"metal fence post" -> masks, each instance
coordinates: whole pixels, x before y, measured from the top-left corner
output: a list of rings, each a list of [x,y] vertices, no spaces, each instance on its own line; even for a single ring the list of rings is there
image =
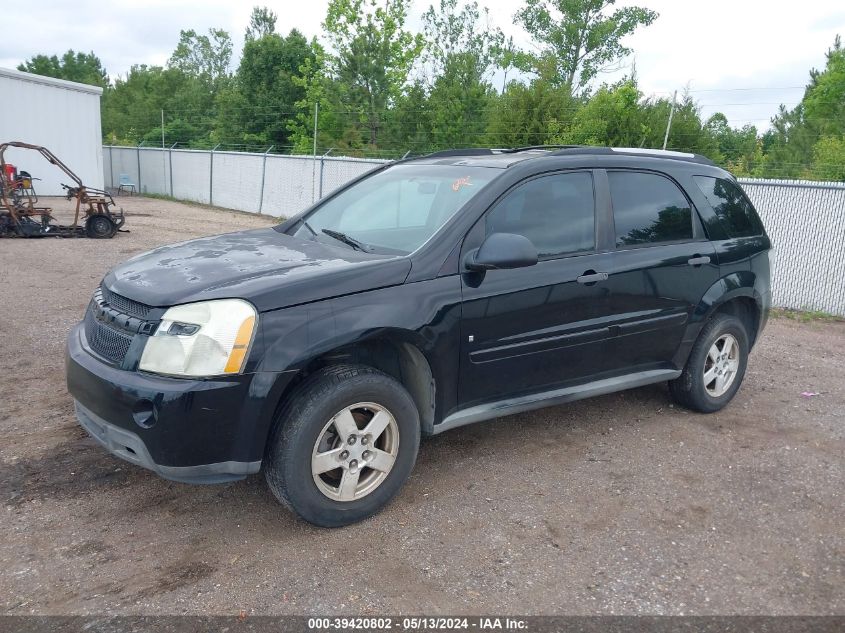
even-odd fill
[[[109,152],[109,165],[110,169],[109,176],[109,188],[114,189],[113,182],[113,146],[108,146]]]
[[[266,162],[268,153],[275,147],[271,145],[263,154],[262,167],[260,198],[258,213],[261,214],[263,209],[264,192],[266,171]]]
[[[210,156],[209,184],[209,205],[213,207],[213,171],[214,153],[216,149],[220,146],[219,142],[211,151]]]
[[[324,168],[325,158],[332,152],[334,148],[330,148],[325,154],[321,156],[320,163],[319,188],[319,192],[318,199],[322,199],[323,195]]]
[[[315,202],[316,190],[316,169],[317,157],[316,153],[317,149],[318,120],[319,106],[319,102],[315,103],[314,118],[313,147],[313,160],[314,160],[312,172],[312,203]]]
[[[141,173],[140,148],[143,146],[144,142],[143,139],[136,148],[137,171],[138,173],[138,194],[140,195],[142,194]]]
[[[178,145],[178,141],[169,148],[168,153],[169,171],[170,193],[171,197],[175,197],[173,190],[173,177],[172,154],[172,150]]]

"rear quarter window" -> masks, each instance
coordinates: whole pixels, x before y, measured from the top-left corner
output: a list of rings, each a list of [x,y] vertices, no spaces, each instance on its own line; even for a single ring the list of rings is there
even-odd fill
[[[761,235],[763,231],[763,226],[753,206],[739,186],[726,179],[703,176],[695,176],[694,181],[706,198],[715,212],[725,230],[731,238],[755,236]]]

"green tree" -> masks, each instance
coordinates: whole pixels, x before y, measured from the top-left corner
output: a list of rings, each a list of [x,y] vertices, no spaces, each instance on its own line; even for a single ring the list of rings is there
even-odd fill
[[[432,134],[431,111],[432,101],[429,97],[429,89],[423,80],[419,79],[408,86],[404,92],[396,99],[385,129],[385,136],[396,155],[400,156],[409,151],[415,154],[429,153],[435,145]]]
[[[613,85],[603,85],[575,114],[570,125],[551,124],[552,142],[566,144],[598,145],[616,147],[658,148],[662,145],[672,105],[669,99],[646,99],[638,87],[635,79],[625,79]],[[718,145],[701,120],[698,107],[689,95],[684,95],[675,107],[667,148],[682,151],[700,153],[719,161]]]
[[[758,141],[758,133],[756,127],[752,125],[746,125],[739,129],[731,128],[724,113],[715,113],[706,122],[704,127],[707,133],[711,135],[718,147],[718,160],[723,163],[732,171],[740,175],[749,175],[755,171],[762,158],[761,146]]]
[[[313,61],[314,53],[309,43],[301,33],[294,29],[285,38],[273,32],[266,32],[261,36],[246,39],[240,63],[232,87],[222,92],[218,98],[218,131],[223,142],[253,145],[275,145],[280,148],[290,144],[290,123],[296,116],[298,104],[305,96],[305,90],[300,80],[302,76],[300,69],[307,61]]]
[[[814,158],[812,170],[812,176],[820,180],[833,181],[845,181],[845,136],[825,136],[818,141],[814,148]]]
[[[49,56],[41,54],[35,56],[18,66],[18,70],[61,79],[98,86],[105,88],[109,85],[109,78],[99,58],[92,52],[87,53],[77,52],[70,49],[60,58],[55,55]]]
[[[515,147],[547,144],[556,142],[553,136],[563,127],[568,125],[581,105],[581,100],[571,96],[568,90],[539,77],[527,84],[517,81],[509,82],[502,94],[491,99],[486,138],[488,144],[497,147]]]
[[[525,5],[515,16],[516,20],[532,37],[538,50],[523,54],[522,66],[558,86],[567,86],[574,95],[582,92],[597,75],[632,51],[621,43],[623,38],[633,33],[638,27],[650,25],[659,15],[655,12],[639,6],[627,6],[611,11],[617,0],[526,0]]]
[[[450,59],[444,73],[436,79],[429,94],[429,121],[431,128],[432,149],[441,149],[463,146],[476,146],[484,143],[487,126],[488,109],[494,94],[492,86],[478,76],[473,59],[465,55],[457,55]]]
[[[275,34],[276,32],[277,14],[267,7],[261,7],[255,6],[252,11],[249,24],[245,32],[245,39],[247,42],[251,40],[259,39],[265,36]]]
[[[230,35],[223,29],[209,29],[208,35],[199,35],[192,29],[180,31],[180,39],[168,62],[168,67],[177,69],[187,76],[194,77],[201,80],[212,88],[219,88],[229,76],[233,48]]]
[[[409,0],[331,0],[323,26],[332,52],[325,57],[331,95],[337,110],[348,112],[367,133],[367,142],[372,149],[377,147],[386,110],[401,94],[412,66],[419,56],[424,45],[422,36],[413,34],[404,28],[407,17]]]
[[[492,68],[505,44],[505,38],[500,30],[491,26],[488,8],[480,9],[476,1],[469,2],[458,9],[458,0],[440,0],[438,9],[431,5],[422,17],[426,44],[425,57],[432,65],[433,74],[437,76],[447,71],[450,61],[460,57],[468,58],[469,62],[474,65],[473,72],[480,78],[485,77]]]
[[[325,149],[335,148],[353,155],[361,151],[363,145],[358,117],[354,117],[350,124],[338,101],[338,89],[336,80],[329,76],[328,54],[315,38],[310,45],[312,54],[299,69],[301,75],[292,78],[293,82],[303,90],[304,97],[295,104],[297,113],[288,126],[293,153],[311,153],[313,149],[313,138],[315,105],[319,105],[318,128],[318,146]]]
[[[764,162],[759,172],[772,177],[791,178],[825,178],[830,175],[826,168],[819,172],[817,168],[819,154],[826,157],[838,138],[845,135],[845,51],[842,47],[841,40],[837,35],[833,47],[826,53],[826,65],[824,71],[811,70],[810,79],[801,102],[792,111],[782,106],[772,121],[772,129],[763,136]],[[816,147],[823,141],[821,148]]]
[[[667,149],[701,154],[710,158],[718,163],[723,161],[719,151],[719,146],[712,134],[707,130],[698,105],[689,94],[683,94],[676,104],[667,145]],[[648,98],[641,103],[643,111],[643,147],[660,148],[662,145],[672,105],[669,98]]]
[[[606,145],[620,147],[645,147],[652,139],[652,132],[645,124],[645,117],[640,102],[642,96],[634,81],[625,80],[611,86],[602,86],[574,115],[569,125],[551,124],[551,131],[560,131],[550,139],[553,143],[586,145]]]
[[[826,66],[823,72],[811,70],[811,83],[806,92],[803,101],[803,107],[806,120],[810,125],[822,134],[840,134],[845,133],[845,50],[842,46],[841,38],[837,35],[833,46],[826,54]]]
[[[483,144],[487,121],[487,111],[494,91],[488,79],[505,41],[503,34],[490,26],[488,10],[479,10],[478,2],[470,2],[459,10],[457,0],[440,0],[439,9],[432,6],[423,14],[424,35],[427,43],[425,55],[434,79],[430,82],[429,105],[428,111],[433,149]]]
[[[101,109],[103,135],[107,142],[135,144],[143,140],[156,145],[161,143],[161,111],[165,110],[165,143],[170,144],[177,142],[195,146],[207,146],[211,141],[210,135],[214,124],[209,110],[213,104],[212,98],[198,79],[184,75],[180,70],[155,66],[136,65],[132,67],[125,77],[117,77],[113,87],[108,90]]]
[[[166,67],[133,66],[125,78],[118,78],[106,93],[102,107],[103,135],[109,141],[137,143],[143,140],[157,145],[161,143],[161,115],[165,113],[165,144],[177,142],[200,148],[213,146],[221,140],[216,130],[216,99],[229,85],[228,69],[232,52],[231,40],[225,30],[211,29],[208,36],[198,35],[193,31],[181,31],[179,42]]]

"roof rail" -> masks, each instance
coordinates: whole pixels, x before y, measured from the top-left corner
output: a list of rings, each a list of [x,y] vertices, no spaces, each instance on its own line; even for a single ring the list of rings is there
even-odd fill
[[[559,150],[564,149],[574,149],[586,147],[582,145],[566,144],[548,144],[546,145],[536,145],[502,149],[502,153],[515,153],[524,151],[539,150],[550,150],[555,149]]]
[[[452,149],[439,151],[422,156],[422,158],[436,158],[445,157],[468,156],[483,156],[492,155],[498,152],[488,148],[466,148],[462,149]]]
[[[642,148],[628,148],[612,147],[590,146],[585,146],[578,148],[572,148],[562,149],[552,153],[555,155],[592,154],[602,154],[606,155],[610,154],[633,155],[660,158],[667,158],[710,165],[716,165],[713,161],[705,156],[698,154],[669,150]]]
[[[420,156],[420,158],[437,158],[466,156],[470,157],[475,156],[487,156],[501,154],[510,154],[535,150],[549,150],[574,149],[586,147],[581,145],[557,144],[550,144],[546,145],[538,145],[508,148],[462,148],[443,150]]]
[[[716,165],[711,159],[699,154],[667,150],[643,148],[631,148],[560,144],[562,145],[540,145],[511,148],[464,148],[443,150],[414,158],[477,157],[499,155],[508,155],[535,150],[549,150],[549,156],[569,156],[582,154],[595,155],[613,155],[613,154],[659,158],[665,158],[710,165]],[[409,157],[404,160],[414,160]]]

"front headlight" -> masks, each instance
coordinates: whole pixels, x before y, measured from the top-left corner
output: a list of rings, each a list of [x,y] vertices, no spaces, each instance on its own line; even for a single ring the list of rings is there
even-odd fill
[[[175,306],[166,310],[155,334],[147,341],[139,366],[140,370],[160,374],[190,377],[205,377],[228,374],[237,374],[242,370],[253,338],[257,322],[257,312],[251,304],[239,299],[224,299]]]

